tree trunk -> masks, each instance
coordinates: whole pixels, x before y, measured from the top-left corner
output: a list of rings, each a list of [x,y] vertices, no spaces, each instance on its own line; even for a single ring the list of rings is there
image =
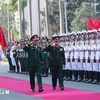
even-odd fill
[[[24,8],[23,11],[23,16],[22,14],[23,18],[23,22],[22,27],[23,34],[25,34],[25,19],[24,12]]]

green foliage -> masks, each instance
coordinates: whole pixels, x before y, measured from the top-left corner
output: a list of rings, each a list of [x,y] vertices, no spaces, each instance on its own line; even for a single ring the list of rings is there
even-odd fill
[[[30,38],[29,37],[29,35],[27,34],[23,34],[22,39]]]
[[[13,13],[17,11],[18,11],[18,0],[9,0],[9,10]],[[21,6],[22,4],[22,10],[24,10],[24,9],[27,5],[27,0],[20,0],[22,1]]]
[[[53,1],[49,0],[48,3],[48,10],[49,24],[52,26],[53,30],[52,28],[53,32],[54,33],[58,33],[60,28],[59,14],[59,4],[58,0],[51,0]],[[45,30],[44,29],[45,23],[45,8],[44,11],[41,11],[41,14],[43,18],[42,17],[41,24],[41,31]]]
[[[18,0],[9,0],[9,10],[13,13],[17,11],[18,11]]]
[[[25,30],[27,29],[27,22],[25,21],[24,14],[24,9],[27,5],[27,0],[21,0],[21,7],[23,18],[22,20],[21,18],[22,26],[22,33],[25,34]],[[12,13],[16,13],[14,12],[18,11],[18,0],[9,0],[9,8],[11,12]],[[19,25],[18,22],[14,22],[16,24],[17,23],[17,25],[13,26],[12,29],[13,34],[15,34],[15,40],[18,39],[19,30],[18,25]],[[17,26],[17,27],[16,28],[16,26]]]
[[[4,57],[3,62],[8,62],[8,60],[9,59],[5,58]]]
[[[78,5],[76,5],[76,1],[74,0],[68,0],[67,5],[67,9],[66,7],[67,11],[67,17],[68,27],[68,31],[71,31],[71,23],[75,16],[74,14],[75,10],[76,9]]]
[[[24,9],[27,5],[27,0],[22,0],[22,10],[24,10]]]
[[[8,30],[8,22],[7,9],[7,4],[6,3],[2,3],[0,6],[1,10],[0,8],[0,26],[4,27],[3,28],[3,30],[6,35],[4,36],[7,36]],[[9,20],[10,24],[9,22],[10,26],[12,23],[13,17],[12,19],[12,15],[13,14],[9,13]]]
[[[91,6],[87,3],[83,2],[85,3],[82,3],[82,5],[80,7],[76,9],[74,15],[75,13],[75,17],[71,24],[72,25],[71,30],[74,31],[80,31],[85,29],[86,31],[87,27],[87,22],[88,18],[93,17],[95,16],[93,11],[94,11],[92,7],[91,9]]]

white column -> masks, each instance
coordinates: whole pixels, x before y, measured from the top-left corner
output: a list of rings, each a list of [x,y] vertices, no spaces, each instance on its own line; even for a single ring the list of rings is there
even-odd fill
[[[46,32],[48,38],[49,36],[49,25],[48,12],[48,0],[45,0],[45,14],[46,26]]]
[[[37,8],[38,20],[37,19],[38,23],[38,35],[41,36],[41,32],[40,23],[40,0],[37,0]]]
[[[60,18],[60,34],[63,33],[64,33],[64,22],[63,15],[62,2],[63,1],[59,0],[59,6]]]
[[[28,0],[28,8],[29,20],[29,36],[30,38],[33,34],[32,33],[32,12],[31,8],[32,10],[31,5],[31,0]]]
[[[68,33],[68,29],[67,18],[67,11],[66,6],[67,8],[67,2],[64,2],[65,12],[65,19],[66,29],[66,33]]]

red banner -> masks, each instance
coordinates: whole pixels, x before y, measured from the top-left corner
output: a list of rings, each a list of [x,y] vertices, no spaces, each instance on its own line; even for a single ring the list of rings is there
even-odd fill
[[[88,30],[92,30],[94,27],[93,23],[93,19],[91,18],[89,18],[87,23],[88,29]]]
[[[88,30],[98,29],[97,30],[100,28],[100,21],[97,17],[93,19],[91,18],[89,18],[87,24]]]

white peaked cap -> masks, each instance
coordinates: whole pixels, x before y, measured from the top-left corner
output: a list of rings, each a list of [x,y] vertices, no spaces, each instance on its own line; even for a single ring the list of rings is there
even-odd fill
[[[59,35],[55,34],[51,37],[57,37]]]
[[[92,30],[88,30],[88,33],[92,33]]]
[[[91,31],[97,33],[97,31],[98,30],[94,29]]]
[[[100,28],[98,30],[100,33]]]
[[[86,30],[82,30],[82,33],[86,34],[88,32]]]
[[[62,37],[63,35],[63,33],[62,33],[58,36]]]

